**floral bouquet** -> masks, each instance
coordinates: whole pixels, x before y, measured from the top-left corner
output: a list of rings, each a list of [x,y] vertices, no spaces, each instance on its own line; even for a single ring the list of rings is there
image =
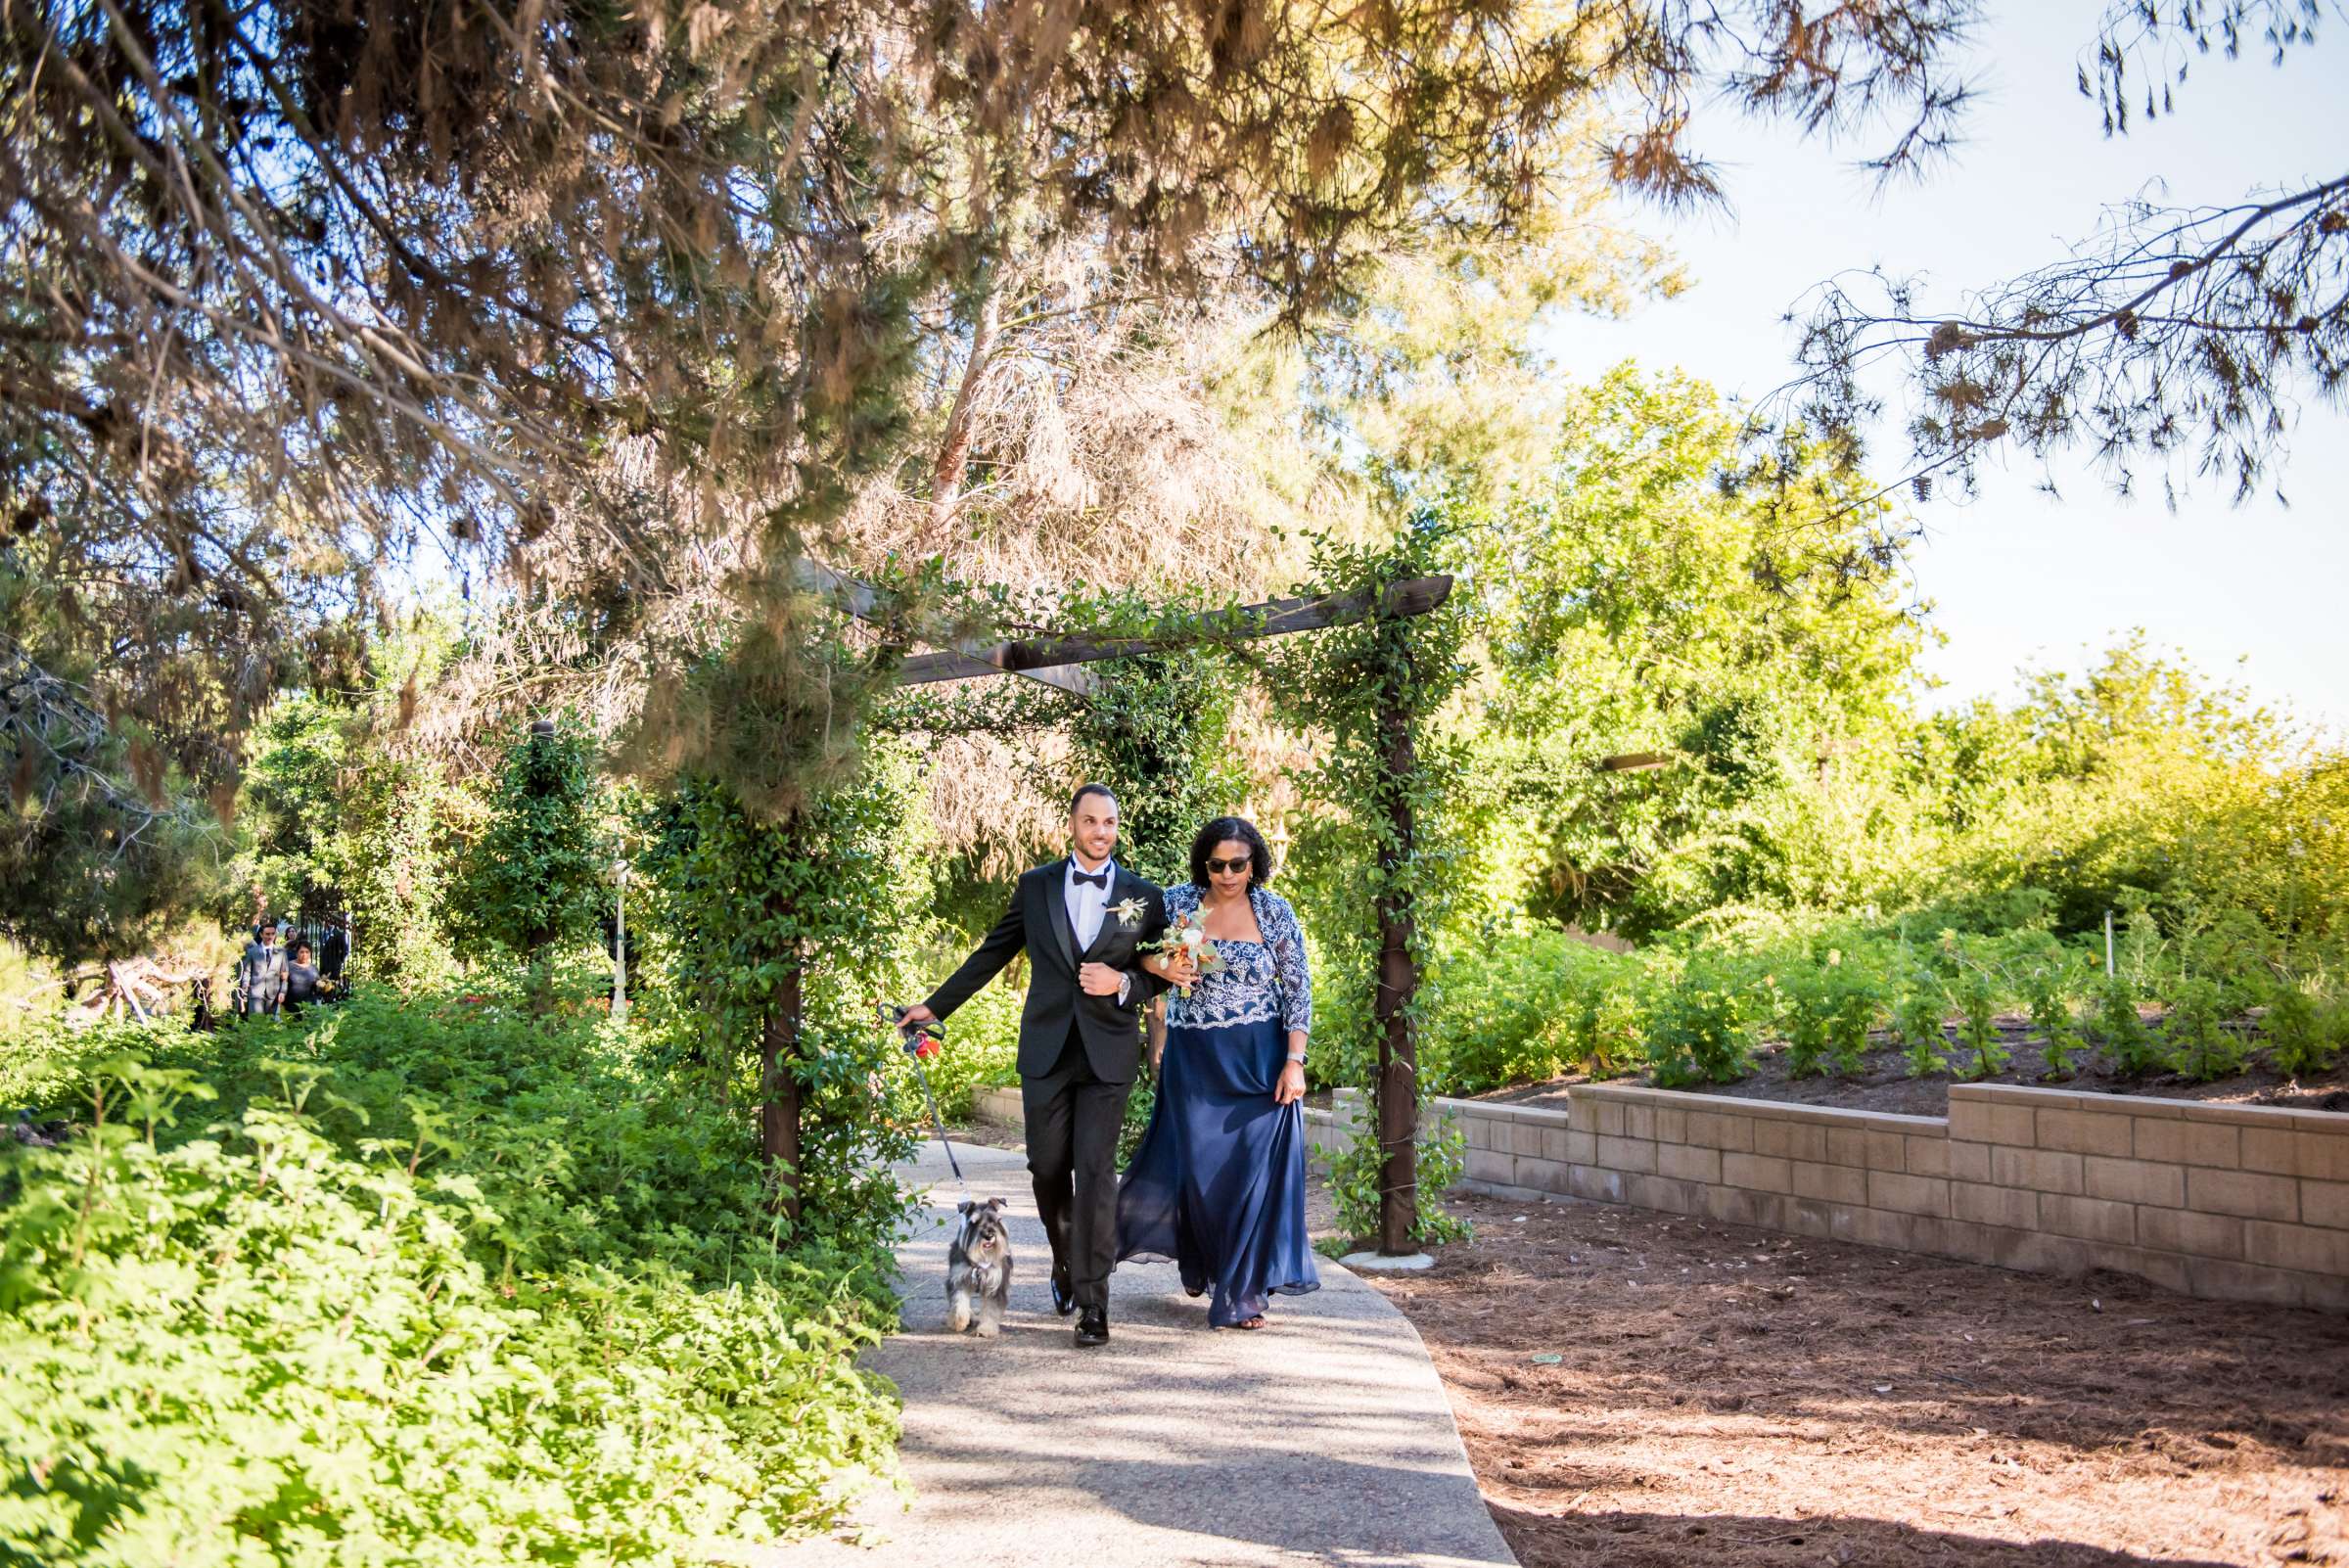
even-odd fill
[[[1163,939],[1142,950],[1169,953],[1187,953],[1198,973],[1210,973],[1221,968],[1221,959],[1205,932],[1202,916],[1194,909],[1170,925]],[[1190,992],[1189,986],[1175,987],[1177,994],[1187,999]]]

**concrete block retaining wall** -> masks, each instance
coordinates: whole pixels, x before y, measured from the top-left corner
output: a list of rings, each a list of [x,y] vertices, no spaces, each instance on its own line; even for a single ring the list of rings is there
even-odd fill
[[[974,1115],[977,1120],[1000,1126],[1018,1128],[1024,1124],[1024,1106],[1021,1091],[1017,1086],[997,1086],[980,1085],[974,1091]]]
[[[2349,1116],[2001,1085],[1952,1085],[1948,1118],[1889,1115],[1617,1085],[1573,1086],[1567,1110],[1457,1100],[1437,1103],[1466,1133],[1466,1186],[1504,1194],[1573,1196],[2038,1271],[2114,1268],[2188,1294],[2349,1312]]]
[[[2037,1271],[2118,1270],[2189,1294],[2349,1313],[2349,1116],[2000,1085],[1952,1085],[1949,1117],[1901,1116],[1600,1084],[1569,1088],[1567,1109],[1439,1098],[1430,1114],[1460,1128],[1467,1145],[1465,1186],[1515,1197],[1571,1196]],[[1346,1141],[1367,1104],[1358,1091],[1340,1089],[1331,1110],[1308,1109],[1308,1130],[1317,1158]],[[1019,1119],[1017,1090],[1007,1091],[1007,1120]]]

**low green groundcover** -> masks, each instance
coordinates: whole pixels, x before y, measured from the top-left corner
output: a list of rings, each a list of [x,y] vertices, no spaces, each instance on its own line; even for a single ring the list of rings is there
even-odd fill
[[[892,1390],[852,1369],[852,1356],[893,1322],[874,1255],[777,1251],[744,1117],[638,1066],[621,1030],[598,1019],[531,1021],[506,998],[361,996],[297,1025],[262,1022],[216,1037],[124,1030],[100,1044],[123,1052],[55,1082],[50,1109],[80,1124],[52,1149],[0,1140],[0,1559],[150,1568],[157,1564],[475,1564],[693,1561],[711,1539],[789,1536],[831,1520],[861,1480],[889,1470],[898,1418]]]

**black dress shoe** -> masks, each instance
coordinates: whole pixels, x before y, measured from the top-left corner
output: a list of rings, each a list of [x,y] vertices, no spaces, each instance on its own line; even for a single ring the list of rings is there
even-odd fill
[[[1087,1307],[1081,1313],[1075,1332],[1075,1344],[1082,1349],[1106,1344],[1109,1338],[1109,1328],[1106,1309],[1101,1307]]]
[[[1053,1307],[1056,1314],[1065,1317],[1075,1311],[1072,1279],[1066,1267],[1056,1267],[1051,1270],[1050,1283]]]

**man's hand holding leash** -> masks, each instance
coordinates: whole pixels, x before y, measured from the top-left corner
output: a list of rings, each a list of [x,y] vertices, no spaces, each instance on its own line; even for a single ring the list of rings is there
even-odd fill
[[[877,1001],[873,1004],[883,1024],[897,1030],[901,1047],[911,1058],[939,1137],[958,1183],[964,1184],[966,1198],[969,1193],[921,1060],[943,1049],[943,1028],[926,1006],[899,1007]]]

